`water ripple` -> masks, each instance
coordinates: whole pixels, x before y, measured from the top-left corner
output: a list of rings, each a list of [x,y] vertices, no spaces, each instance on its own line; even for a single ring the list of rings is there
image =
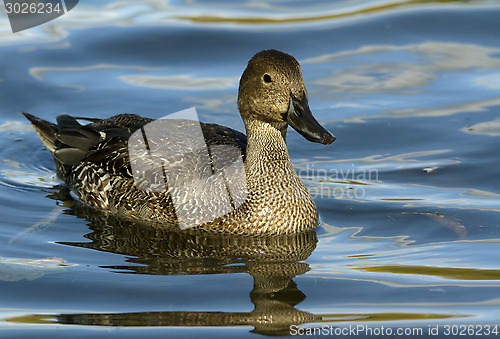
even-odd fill
[[[41,188],[49,188],[58,183],[55,172],[54,165],[49,152],[40,145],[30,126],[24,123],[17,121],[7,121],[0,124],[0,185],[9,189],[20,191],[37,191]],[[38,143],[38,147],[32,147]],[[25,138],[29,135],[29,139]]]

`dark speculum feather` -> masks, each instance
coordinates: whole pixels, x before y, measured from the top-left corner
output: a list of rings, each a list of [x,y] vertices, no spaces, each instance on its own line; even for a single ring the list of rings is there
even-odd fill
[[[53,153],[54,157],[60,162],[65,165],[70,166],[78,165],[85,157],[87,153],[88,152],[77,148],[67,147],[69,148],[64,148],[58,149]]]
[[[81,128],[82,126],[75,118],[69,115],[63,114],[64,115],[60,115],[56,118],[57,120],[57,124],[59,129],[61,130],[73,128]]]
[[[78,148],[82,150],[87,150],[96,144],[99,140],[99,134],[93,135],[89,138],[88,133],[80,133],[83,131],[71,130],[65,130],[58,133],[57,137],[62,143],[68,146]]]

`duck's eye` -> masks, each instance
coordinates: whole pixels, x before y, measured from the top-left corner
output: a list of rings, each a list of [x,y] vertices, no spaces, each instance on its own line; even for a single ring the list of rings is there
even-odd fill
[[[263,79],[264,82],[267,83],[271,83],[272,81],[271,76],[268,74],[264,74]]]

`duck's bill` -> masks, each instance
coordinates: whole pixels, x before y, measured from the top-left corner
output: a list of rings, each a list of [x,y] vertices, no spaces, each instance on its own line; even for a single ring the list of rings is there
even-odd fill
[[[327,145],[332,143],[337,139],[332,134],[317,122],[309,108],[307,99],[305,95],[303,97],[301,101],[292,95],[290,100],[290,104],[286,119],[288,123],[292,127],[305,138],[310,141],[320,143]]]

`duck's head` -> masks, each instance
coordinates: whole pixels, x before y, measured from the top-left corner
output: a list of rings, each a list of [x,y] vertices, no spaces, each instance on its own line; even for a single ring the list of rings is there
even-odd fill
[[[292,127],[309,141],[321,143],[327,145],[335,141],[335,137],[327,130],[320,125],[313,116],[308,105],[308,98],[301,71],[300,65],[294,57],[285,53],[275,50],[264,50],[254,55],[249,62],[240,80],[238,98],[238,107],[244,122],[246,123],[252,120],[260,120],[266,122],[279,129],[285,131],[288,124]]]

